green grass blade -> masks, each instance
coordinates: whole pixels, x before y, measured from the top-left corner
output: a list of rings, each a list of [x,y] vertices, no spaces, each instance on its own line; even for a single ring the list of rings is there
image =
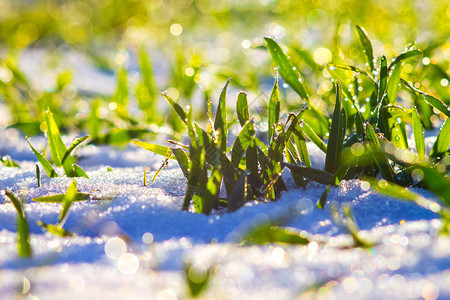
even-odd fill
[[[372,45],[365,32],[361,27],[357,26],[356,27],[356,28],[360,41],[362,45],[363,51],[365,53],[367,65],[369,66],[370,72],[372,72],[375,70],[373,61],[374,59],[373,54],[373,50]]]
[[[450,142],[450,118],[446,118],[448,119],[446,120],[441,128],[436,140],[431,151],[430,156],[436,158],[440,156],[444,156],[445,154],[449,152]]]
[[[50,149],[53,161],[56,166],[63,166],[64,171],[67,177],[76,177],[77,175],[74,171],[72,166],[75,164],[75,160],[70,154],[65,160],[62,164],[62,159],[67,151],[67,149],[62,140],[60,132],[52,113],[49,108],[47,108],[46,115],[46,122],[47,136]]]
[[[333,174],[329,173],[325,171],[313,168],[301,167],[299,166],[286,163],[282,163],[281,165],[286,167],[288,168],[293,172],[295,172],[300,175],[307,179],[323,184],[329,184],[333,177]]]
[[[423,128],[416,109],[414,107],[412,110],[412,121],[414,138],[417,152],[420,160],[424,160],[425,158],[425,145]]]
[[[399,90],[400,80],[401,71],[402,67],[401,64],[398,64],[393,66],[390,70],[391,73],[389,77],[387,88],[387,95],[388,101],[391,105],[396,103],[397,95]]]
[[[402,77],[401,80],[402,84],[422,96],[425,101],[429,104],[435,108],[440,111],[448,117],[450,118],[450,108],[440,100],[428,94],[417,89],[411,85],[405,80]]]
[[[298,233],[293,230],[286,228],[276,226],[272,226],[264,224],[254,229],[245,235],[241,242],[245,244],[253,244],[262,245],[270,243],[282,244],[299,245],[307,245],[310,241],[307,235],[302,233]]]
[[[375,161],[384,179],[394,183],[394,172],[388,160],[387,156],[383,153],[379,152],[381,145],[379,140],[372,126],[368,122],[366,125],[366,137],[368,141],[372,143],[372,147],[375,151],[374,156]]]
[[[227,198],[228,200],[228,204],[227,211],[229,212],[233,212],[237,210],[244,205],[246,197],[247,197],[247,174],[244,173],[239,179],[236,183],[232,192]]]
[[[302,80],[299,73],[295,69],[282,49],[273,39],[266,37],[265,40],[268,49],[274,63],[278,68],[278,70],[281,76],[286,82],[291,87],[300,95],[305,102],[309,103],[309,98],[305,89],[302,83]]]
[[[373,178],[364,178],[365,181],[369,182],[370,186],[376,191],[384,195],[398,199],[404,200],[411,201],[422,207],[432,211],[436,213],[440,212],[442,208],[437,202],[429,200],[418,194],[414,192],[410,189],[388,181],[384,180],[380,180]]]
[[[136,141],[132,141],[134,144],[140,147],[157,154],[162,156],[166,156],[170,148],[168,147],[150,143],[141,141],[134,140]],[[176,158],[174,157],[170,156],[172,157],[170,158]]]
[[[322,151],[325,153],[327,153],[327,146],[306,122],[301,122],[300,125],[304,134]]]
[[[39,152],[32,146],[28,138],[26,138],[28,143],[36,157],[43,167],[49,177],[58,177],[58,175],[54,169],[51,165],[49,161]]]
[[[378,103],[380,103],[383,98],[384,98],[387,86],[388,73],[387,64],[387,60],[385,56],[383,55],[380,62],[380,71],[379,84],[378,99]]]
[[[247,94],[244,92],[239,92],[236,104],[236,109],[239,121],[241,126],[244,126],[245,122],[250,119],[249,118],[249,112],[248,107]]]
[[[422,54],[423,53],[419,50],[411,50],[406,52],[405,52],[398,56],[389,66],[389,70],[398,65],[400,65],[400,63],[409,58],[411,58]]]
[[[226,83],[220,94],[218,107],[216,113],[214,123],[214,127],[218,134],[219,144],[219,148],[224,152],[226,152],[227,146],[227,134],[228,128],[226,110],[226,94],[228,86],[230,82],[231,77]]]
[[[82,143],[89,138],[89,136],[86,136],[79,138],[75,140],[67,150],[62,159],[61,163],[64,164],[64,163],[69,156],[74,150],[77,147]]]
[[[166,92],[161,92],[161,94],[169,103],[178,115],[183,122],[186,123],[187,117],[187,115],[184,109],[178,104],[170,97],[168,95]]]
[[[32,254],[32,252],[29,239],[28,226],[23,208],[22,202],[16,198],[14,194],[6,190],[2,190],[0,194],[7,196],[10,200],[16,210],[18,215],[17,222],[17,235],[18,233],[17,242],[18,252],[19,256],[24,257],[30,257]]]
[[[327,148],[325,164],[325,171],[332,173],[340,166],[342,157],[342,139],[341,108],[341,89],[340,84],[341,83],[337,82],[336,87],[336,101],[332,121],[329,137]],[[341,149],[339,153],[338,149]]]
[[[275,78],[274,86],[273,87],[269,101],[268,114],[268,131],[269,143],[271,142],[274,136],[275,132],[274,125],[278,123],[280,111],[280,105],[281,101],[278,84],[278,74]]]
[[[152,182],[156,182],[155,181],[160,172],[166,168],[168,164],[168,162],[173,153],[171,148],[169,148],[167,153],[166,154],[165,158],[162,163],[160,167],[156,172],[153,178]]]
[[[59,237],[71,237],[75,236],[75,234],[66,230],[59,226],[50,224],[47,224],[40,221],[38,221],[37,224],[38,225],[46,230],[52,234]]]
[[[65,194],[54,194],[56,195],[45,196],[33,198],[32,200],[36,202],[56,203],[63,203],[65,196]],[[89,200],[90,196],[90,194],[84,193],[77,193],[74,198],[73,201],[84,201]]]
[[[20,168],[19,164],[15,161],[8,155],[3,155],[5,156],[0,156],[1,157],[1,161],[4,165],[6,167],[13,167]]]
[[[185,151],[181,148],[177,148],[172,148],[172,151],[186,179],[188,179],[189,175],[189,159]]]
[[[71,184],[69,186],[64,196],[63,203],[63,207],[58,220],[58,224],[62,227],[68,215],[69,210],[73,202],[77,196],[78,192],[76,180],[73,180]]]
[[[88,176],[82,168],[76,164],[73,164],[73,169],[76,175],[75,177],[80,177],[89,178]]]
[[[305,138],[303,134],[303,132],[298,130],[299,131],[294,131],[294,138],[298,153],[299,153],[301,160],[305,165],[307,167],[311,167],[311,162],[310,160],[308,151]]]
[[[232,151],[231,162],[233,166],[237,169],[239,166],[240,161],[246,151],[248,147],[254,144],[254,140],[255,130],[252,121],[247,121],[241,130],[236,139],[233,146]]]

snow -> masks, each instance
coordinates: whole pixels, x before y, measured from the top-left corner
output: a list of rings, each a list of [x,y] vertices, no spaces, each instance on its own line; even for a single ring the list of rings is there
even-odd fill
[[[9,155],[22,164],[20,169],[0,166],[0,186],[24,197],[24,206],[30,229],[33,256],[30,260],[17,257],[16,211],[8,201],[0,205],[0,298],[12,298],[22,294],[39,299],[183,299],[189,296],[184,268],[186,263],[205,269],[212,266],[212,277],[203,297],[210,299],[268,299],[276,297],[280,299],[308,299],[317,295],[327,299],[411,299],[423,299],[450,298],[450,238],[439,235],[440,221],[437,215],[410,203],[386,197],[361,187],[361,181],[353,180],[345,181],[331,191],[327,200],[350,204],[364,239],[377,243],[372,249],[349,248],[351,237],[341,232],[331,219],[329,209],[317,210],[314,205],[324,189],[323,185],[311,184],[305,189],[290,189],[277,202],[267,203],[252,202],[233,213],[215,212],[209,216],[181,211],[185,188],[185,181],[181,172],[173,161],[161,172],[155,182],[151,181],[163,158],[137,147],[130,146],[121,150],[106,146],[98,147],[88,146],[81,149],[79,162],[91,179],[76,178],[79,191],[92,194],[91,200],[74,203],[64,228],[77,234],[71,238],[60,238],[43,231],[35,222],[56,224],[62,204],[32,202],[31,198],[65,192],[72,179],[64,177],[50,178],[43,174],[41,187],[37,187],[35,172],[36,161],[23,136],[13,129],[0,130],[0,154]],[[298,231],[304,230],[311,233],[314,241],[306,246],[273,245],[243,246],[239,242],[244,234],[259,224],[272,220],[278,220],[282,216],[286,217],[283,225]],[[313,163],[319,165],[323,159],[322,153],[309,144]],[[34,138],[33,142],[38,148],[46,143],[43,138]],[[148,185],[143,187],[144,164],[148,171]],[[434,198],[431,194],[418,188],[414,190],[428,198]],[[284,176],[289,182],[289,173]]]

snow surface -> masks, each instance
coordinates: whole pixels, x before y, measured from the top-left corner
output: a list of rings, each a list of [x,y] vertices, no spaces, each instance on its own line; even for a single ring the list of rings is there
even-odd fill
[[[135,146],[120,150],[109,147],[86,146],[79,151],[80,163],[91,179],[77,178],[79,192],[92,193],[92,199],[74,203],[64,228],[78,235],[71,238],[59,238],[43,231],[35,222],[56,224],[62,204],[34,203],[31,198],[65,192],[72,179],[64,177],[50,178],[43,174],[41,187],[37,187],[35,172],[36,159],[26,143],[25,138],[13,129],[0,130],[0,155],[9,155],[20,162],[21,168],[7,168],[0,164],[0,188],[10,190],[25,198],[25,211],[30,228],[33,259],[18,258],[16,242],[16,211],[8,201],[0,205],[0,299],[9,299],[23,294],[32,299],[183,299],[189,297],[184,270],[185,264],[189,263],[200,269],[213,268],[211,280],[203,297],[209,299],[293,299],[308,299],[318,297],[326,299],[424,299],[450,298],[450,238],[438,234],[441,224],[438,216],[413,204],[382,196],[361,187],[361,181],[355,180],[343,181],[340,186],[330,191],[328,201],[351,204],[363,237],[378,244],[369,250],[349,248],[351,237],[340,232],[331,219],[329,209],[317,210],[314,205],[325,187],[318,184],[310,184],[307,189],[290,189],[275,203],[248,203],[235,213],[216,212],[208,216],[181,211],[186,182],[177,165],[171,162],[154,183],[150,182],[163,159]],[[304,230],[312,234],[315,241],[306,246],[273,245],[255,246],[243,246],[239,242],[244,234],[259,224],[275,219],[287,214],[291,217],[284,225],[299,231]],[[323,154],[309,143],[313,163],[319,166],[323,163]],[[46,141],[42,138],[33,138],[33,144],[40,150]],[[144,164],[147,168],[148,186],[143,186]],[[429,198],[434,197],[424,190],[414,190]],[[288,183],[290,174],[284,174]]]

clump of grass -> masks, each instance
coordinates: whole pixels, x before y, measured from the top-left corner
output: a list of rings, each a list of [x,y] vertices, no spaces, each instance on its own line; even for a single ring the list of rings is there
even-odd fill
[[[71,154],[77,147],[89,137],[85,136],[75,140],[69,148],[66,148],[62,140],[60,132],[58,127],[49,108],[46,110],[46,129],[48,142],[53,162],[56,167],[63,167],[65,175],[69,177],[82,177],[89,178],[85,172],[76,164],[76,160]],[[29,145],[49,177],[58,177],[57,173],[51,164],[44,155],[35,149],[27,138],[27,141]]]

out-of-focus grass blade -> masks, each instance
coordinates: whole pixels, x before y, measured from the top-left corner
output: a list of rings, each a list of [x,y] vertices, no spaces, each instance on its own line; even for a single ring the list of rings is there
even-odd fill
[[[439,196],[440,199],[444,202],[447,207],[450,207],[450,178],[446,177],[444,173],[440,173],[434,168],[419,166],[417,167],[423,172],[423,180],[427,188],[432,192]]]
[[[397,64],[393,66],[392,65],[392,69],[390,69],[390,74],[387,87],[387,92],[388,102],[391,104],[395,104],[396,102],[397,95],[399,90],[400,80],[401,71],[402,67],[401,64]]]
[[[373,243],[366,241],[360,238],[359,233],[359,228],[355,221],[349,204],[343,204],[343,212],[345,217],[345,221],[341,216],[338,210],[337,203],[331,203],[331,212],[332,218],[336,225],[346,232],[352,236],[353,240],[353,247],[370,248],[374,246]]]
[[[54,169],[51,165],[49,161],[39,152],[32,146],[28,138],[26,138],[28,143],[36,157],[43,167],[49,177],[58,177],[58,175]]]
[[[183,122],[186,123],[187,117],[187,115],[184,109],[170,97],[168,95],[166,92],[161,92],[161,94],[169,103],[178,115]]]
[[[396,148],[407,149],[408,149],[408,145],[406,133],[405,123],[401,119],[395,122],[394,122],[391,133],[391,141],[394,145]]]
[[[233,212],[237,210],[244,205],[246,197],[247,197],[247,174],[245,173],[243,174],[242,174],[238,181],[237,181],[231,194],[227,197],[228,201],[228,206],[227,208],[228,212]]]
[[[62,159],[61,163],[64,164],[65,161],[68,157],[73,151],[73,150],[86,140],[90,137],[89,136],[86,136],[79,138],[75,140],[67,150]]]
[[[218,107],[216,113],[214,124],[214,129],[218,132],[219,144],[219,148],[224,152],[226,152],[227,144],[227,133],[228,129],[226,111],[226,94],[228,86],[230,82],[231,77],[226,83],[220,94]]]
[[[119,106],[124,107],[127,105],[129,92],[128,91],[128,74],[126,69],[122,68],[118,71],[117,76],[117,81],[116,90],[114,96],[113,95],[112,100],[116,102]]]
[[[268,49],[274,63],[278,68],[279,73],[286,82],[288,84],[302,97],[304,101],[308,103],[309,99],[306,91],[301,81],[300,75],[293,66],[285,54],[280,46],[273,39],[266,37],[265,40]]]
[[[412,121],[414,138],[417,152],[420,160],[424,160],[425,158],[425,145],[423,128],[417,112],[416,108],[412,108]]]
[[[440,131],[434,144],[430,154],[431,157],[438,157],[442,155],[445,155],[445,153],[448,153],[450,145],[450,118],[447,118],[440,130]]]
[[[292,229],[275,226],[271,226],[267,224],[264,224],[254,229],[245,235],[241,242],[245,244],[253,244],[262,245],[270,243],[281,244],[304,245],[309,244],[310,240],[307,235],[302,232],[298,233]]]
[[[17,241],[18,252],[19,256],[24,257],[31,257],[32,253],[31,247],[29,241],[28,226],[23,208],[22,202],[16,198],[14,194],[6,190],[2,190],[0,194],[7,196],[10,200],[16,210],[18,215],[17,222],[17,232],[18,236]]]
[[[248,107],[247,94],[244,92],[240,92],[237,99],[236,108],[237,113],[239,121],[241,126],[244,126],[245,122],[250,119],[249,118],[249,112]]]
[[[396,58],[389,66],[389,70],[390,70],[398,65],[400,65],[401,62],[409,58],[417,56],[422,54],[423,53],[419,50],[418,50],[414,49],[416,50],[411,50],[403,53]]]
[[[4,155],[6,156],[0,156],[1,158],[1,162],[7,167],[13,167],[20,168],[19,164],[15,161],[8,155]]]
[[[40,221],[38,221],[37,224],[38,225],[43,228],[45,229],[52,234],[59,237],[71,237],[75,236],[75,234],[66,230],[59,226],[50,224],[47,224]]]
[[[151,62],[147,53],[144,47],[141,47],[138,52],[139,64],[142,76],[142,82],[146,97],[135,97],[138,99],[141,110],[149,116],[155,112],[151,110],[153,109],[156,98],[156,86],[153,73]]]
[[[379,86],[378,99],[378,103],[380,103],[384,96],[386,91],[387,85],[388,73],[387,64],[387,60],[385,56],[383,55],[380,62],[380,69]]]
[[[360,41],[362,45],[363,51],[365,53],[367,65],[368,65],[371,72],[375,71],[373,60],[374,60],[373,55],[373,50],[372,45],[365,32],[360,26],[356,26],[356,29],[358,33]]]
[[[189,159],[185,151],[181,148],[177,148],[179,147],[175,148],[172,148],[172,151],[184,175],[187,180],[189,176]]]
[[[248,120],[243,127],[237,137],[235,141],[232,149],[232,153],[231,162],[235,168],[238,168],[240,161],[248,147],[254,144],[254,140],[255,130],[252,122]]]
[[[306,122],[301,122],[300,125],[302,128],[304,134],[321,150],[325,153],[327,153],[327,146],[313,130]]]
[[[54,194],[56,195],[45,196],[33,198],[32,200],[36,202],[58,203],[62,203],[64,201],[65,195],[66,194]],[[82,201],[89,200],[90,194],[84,193],[77,193],[73,199],[73,201]]]
[[[154,144],[135,140],[136,141],[131,141],[138,146],[143,148],[147,150],[162,156],[166,156],[170,148],[168,147]],[[176,158],[171,156],[170,158]]]
[[[450,111],[449,107],[440,100],[428,94],[417,89],[411,85],[405,80],[401,77],[401,81],[405,86],[421,95],[426,102],[435,108],[440,111],[448,117],[450,118]]]
[[[65,174],[69,177],[75,177],[78,175],[74,172],[73,165],[75,164],[75,160],[70,154],[65,160],[62,164],[62,159],[67,151],[67,149],[62,140],[60,132],[51,112],[48,106],[46,113],[46,122],[47,136],[50,149],[52,157],[52,159],[56,166],[63,166]]]
[[[374,190],[384,195],[398,199],[411,201],[422,207],[423,207],[436,213],[440,212],[442,208],[437,202],[429,200],[418,194],[414,192],[410,189],[388,181],[384,180],[378,180],[374,178],[367,178],[367,177],[363,180],[367,181]]]
[[[268,114],[268,122],[269,144],[272,140],[275,132],[274,128],[274,124],[277,124],[279,119],[280,109],[280,104],[281,100],[279,92],[278,83],[278,74],[277,74],[271,94],[269,101]]]
[[[208,269],[198,268],[190,263],[186,263],[184,267],[185,276],[186,280],[186,284],[189,288],[189,293],[192,298],[196,298],[201,297],[207,286],[211,278],[214,273],[214,267],[210,265]]]
[[[343,137],[342,139],[341,108],[341,89],[340,84],[341,83],[337,82],[336,87],[336,101],[332,121],[329,137],[327,148],[325,164],[325,171],[332,173],[340,166],[342,158],[342,145]],[[341,149],[340,154],[338,149]]]

